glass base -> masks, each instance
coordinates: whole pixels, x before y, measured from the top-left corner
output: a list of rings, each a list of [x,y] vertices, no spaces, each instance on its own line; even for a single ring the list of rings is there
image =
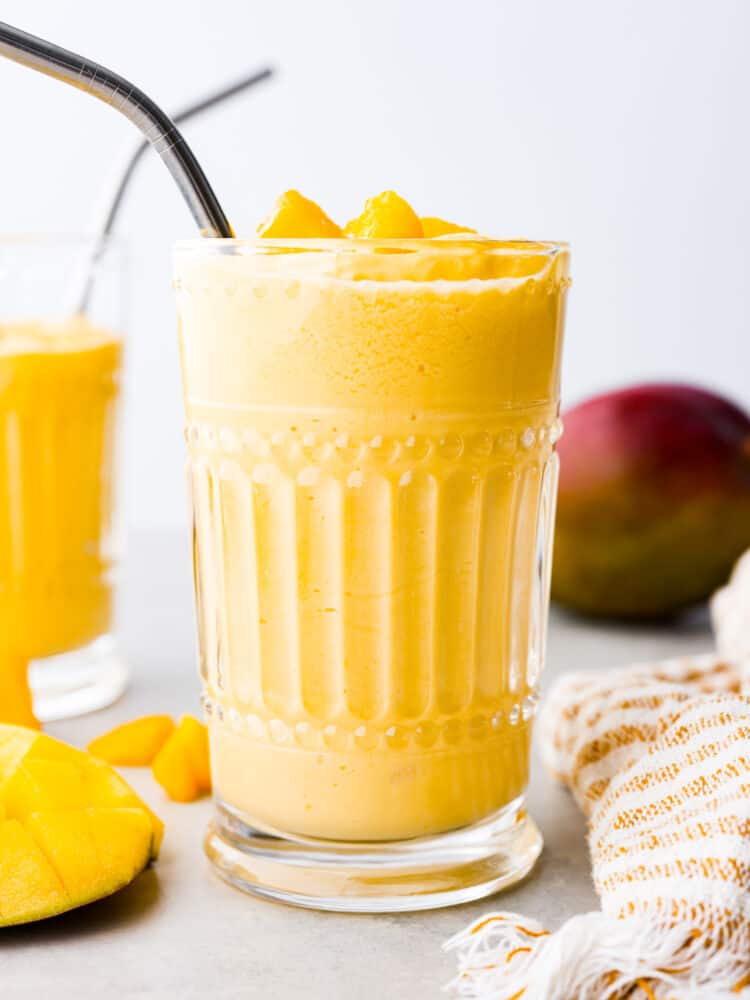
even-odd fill
[[[464,903],[488,896],[517,882],[531,870],[542,849],[542,837],[534,821],[526,813],[523,801],[518,799],[487,820],[464,829],[432,837],[388,843],[343,843],[317,840],[289,840],[255,830],[227,805],[217,801],[217,814],[209,826],[203,846],[219,877],[247,893],[307,908],[347,912],[398,912],[424,910]]]
[[[85,646],[69,652],[34,661],[30,664],[29,677],[33,698],[34,713],[41,722],[50,722],[90,713],[112,704],[125,692],[129,679],[129,669],[119,654],[114,638],[108,634]]]

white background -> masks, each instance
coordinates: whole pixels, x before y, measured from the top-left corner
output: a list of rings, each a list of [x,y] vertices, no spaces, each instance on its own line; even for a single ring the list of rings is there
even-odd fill
[[[573,243],[574,286],[570,303],[564,393],[567,403],[602,388],[650,378],[686,379],[717,387],[750,406],[749,200],[750,178],[750,4],[744,0],[412,0],[211,0],[122,0],[3,0],[2,18],[97,59],[134,80],[170,109],[268,59],[280,69],[278,80],[185,129],[239,234],[249,234],[281,189],[299,186],[341,221],[357,213],[364,197],[386,187],[398,188],[421,212],[464,221],[491,235],[567,239]],[[120,223],[133,255],[125,489],[130,527],[161,527],[185,521],[178,362],[170,287],[170,244],[175,237],[193,235],[191,220],[163,167],[153,158],[141,166]],[[0,230],[72,232],[89,228],[97,192],[133,138],[132,126],[92,98],[14,65],[0,65],[3,137],[0,161]]]

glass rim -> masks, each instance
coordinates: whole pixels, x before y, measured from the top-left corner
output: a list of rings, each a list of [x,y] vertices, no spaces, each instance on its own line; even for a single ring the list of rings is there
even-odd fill
[[[497,239],[472,234],[431,238],[402,238],[384,239],[347,237],[327,238],[276,238],[262,237],[240,238],[193,237],[176,241],[172,247],[175,254],[257,255],[283,251],[313,251],[346,254],[391,251],[454,255],[460,252],[512,257],[535,257],[546,255],[551,258],[570,250],[570,244],[564,241],[512,239]]]

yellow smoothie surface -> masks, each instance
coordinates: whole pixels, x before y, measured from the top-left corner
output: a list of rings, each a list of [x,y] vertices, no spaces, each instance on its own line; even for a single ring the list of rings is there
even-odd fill
[[[21,322],[0,323],[0,639],[4,650],[28,660],[64,652],[83,646],[109,631],[112,608],[110,572],[113,496],[115,412],[121,361],[121,341],[110,332],[96,328],[80,317],[63,323]]]
[[[555,485],[559,363],[569,253],[558,244],[494,241],[432,216],[424,220],[391,191],[370,201],[362,214],[340,229],[314,204],[289,191],[252,241],[189,241],[177,247],[176,282],[195,529],[196,583],[201,659],[210,732],[214,786],[220,801],[257,827],[294,836],[360,841],[398,840],[449,831],[491,816],[520,799],[527,783],[530,730],[544,645],[550,532]]]

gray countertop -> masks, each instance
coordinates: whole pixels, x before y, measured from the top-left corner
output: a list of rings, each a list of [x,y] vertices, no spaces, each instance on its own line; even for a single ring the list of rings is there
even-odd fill
[[[8,1000],[104,997],[190,998],[211,997],[274,1000],[434,1000],[453,972],[452,960],[441,952],[442,941],[490,907],[519,910],[556,928],[566,917],[597,905],[590,881],[582,820],[571,799],[536,766],[531,780],[530,809],[545,836],[545,849],[536,869],[523,883],[499,897],[460,907],[411,915],[352,916],[300,910],[248,897],[218,881],[210,871],[201,849],[202,832],[210,811],[209,801],[180,806],[167,801],[146,770],[127,770],[128,779],[165,821],[167,830],[161,859],[129,887],[107,900],[42,923],[0,931],[0,990]],[[188,541],[185,534],[133,538],[122,582],[121,642],[134,673],[130,690],[116,706],[88,717],[49,726],[50,734],[81,745],[116,723],[145,712],[198,712]],[[563,670],[600,667],[708,649],[712,640],[704,615],[670,627],[614,628],[587,624],[556,613],[552,618],[546,679]]]

